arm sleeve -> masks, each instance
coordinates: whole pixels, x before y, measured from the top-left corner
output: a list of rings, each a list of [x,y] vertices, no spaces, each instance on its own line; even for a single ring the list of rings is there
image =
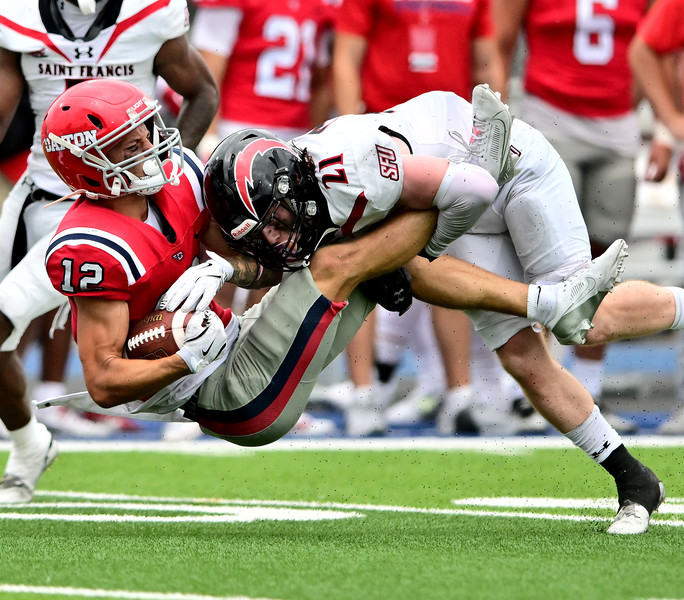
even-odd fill
[[[430,257],[440,256],[446,249],[449,244],[470,229],[494,200],[498,192],[498,185],[492,176],[479,166],[468,163],[450,163],[446,173],[432,205],[440,209],[435,230],[424,251]]]

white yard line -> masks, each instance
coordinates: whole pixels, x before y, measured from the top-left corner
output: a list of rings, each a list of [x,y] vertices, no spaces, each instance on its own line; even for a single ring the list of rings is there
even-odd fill
[[[477,437],[416,437],[357,439],[340,438],[298,439],[285,438],[267,446],[245,448],[219,440],[209,438],[188,442],[173,443],[156,440],[58,440],[60,451],[65,453],[96,452],[130,452],[134,451],[207,455],[213,456],[276,451],[354,451],[359,450],[382,451],[407,450],[471,450],[496,453],[517,453],[540,449],[572,448],[572,444],[562,435],[545,436]],[[637,436],[622,436],[628,447],[684,447],[684,436],[669,436],[641,435]],[[10,442],[2,440],[0,444],[0,451],[10,451]]]
[[[457,499],[452,502],[464,508],[447,509],[365,504],[247,499],[168,498],[118,494],[103,494],[38,490],[35,497],[64,498],[65,502],[40,502],[18,506],[6,506],[7,512],[0,511],[0,520],[43,520],[60,521],[178,523],[197,522],[207,523],[250,522],[258,520],[286,520],[305,521],[362,517],[369,512],[383,512],[453,516],[476,516],[574,521],[610,521],[611,517],[585,514],[587,509],[602,510],[616,510],[615,500],[608,498],[587,498],[583,499],[526,497],[519,498],[499,497]],[[664,514],[683,514],[684,498],[672,498],[670,508],[665,504],[652,520],[652,524],[684,528],[684,520],[659,518]],[[581,514],[557,514],[538,510],[551,509],[580,510]],[[75,509],[98,511],[90,514],[60,512]],[[163,514],[129,514],[136,511],[158,512]],[[183,515],[168,515],[169,512],[194,513]],[[47,509],[51,512],[34,512],[38,509]],[[103,513],[101,509],[110,509],[113,513]]]
[[[170,593],[135,591],[113,590],[48,586],[34,586],[22,585],[0,584],[0,592],[16,594],[46,595],[63,596],[69,598],[107,598],[125,600],[276,600],[241,596],[215,596],[179,593]]]

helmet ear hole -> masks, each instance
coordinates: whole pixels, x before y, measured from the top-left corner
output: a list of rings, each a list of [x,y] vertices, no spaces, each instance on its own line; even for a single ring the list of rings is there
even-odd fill
[[[101,130],[104,126],[102,122],[98,117],[94,115],[89,113],[87,116],[88,120],[97,128]]]

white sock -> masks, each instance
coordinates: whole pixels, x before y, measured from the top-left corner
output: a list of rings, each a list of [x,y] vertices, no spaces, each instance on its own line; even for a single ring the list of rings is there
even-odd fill
[[[12,441],[17,452],[24,453],[31,450],[37,444],[41,446],[45,446],[45,441],[49,438],[49,434],[44,426],[39,423],[33,414],[31,419],[25,426],[13,431],[9,431],[10,438]]]
[[[67,388],[65,383],[60,381],[46,381],[40,380],[34,387],[31,393],[32,400],[37,401],[46,400],[67,394]]]
[[[587,390],[593,398],[600,398],[602,390],[603,377],[605,364],[605,360],[596,360],[585,358],[575,356],[570,370],[573,374]]]
[[[462,410],[471,407],[473,400],[473,386],[470,384],[465,385],[449,389],[446,394],[444,404],[444,409],[450,413],[455,415]]]
[[[675,305],[675,317],[673,322],[669,329],[675,330],[684,329],[684,289],[672,286],[673,287],[665,287],[674,295]]]
[[[528,286],[527,313],[527,318],[532,321],[545,325],[555,316],[557,304],[556,285],[540,285],[532,284]]]
[[[601,414],[598,406],[595,406],[590,416],[580,425],[564,435],[573,442],[574,445],[581,449],[594,461],[599,464],[605,460],[622,442],[618,433],[609,425]]]
[[[7,464],[5,472],[22,477],[34,478],[35,465],[31,463],[44,454],[50,442],[51,436],[47,428],[36,420],[34,414],[28,424],[14,431],[9,431],[10,438],[13,444]]]

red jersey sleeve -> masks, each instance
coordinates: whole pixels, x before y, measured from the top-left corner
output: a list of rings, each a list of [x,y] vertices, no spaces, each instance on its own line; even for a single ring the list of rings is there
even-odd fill
[[[684,0],[659,0],[649,11],[639,26],[639,34],[648,46],[654,51],[662,54],[676,51],[684,48]]]
[[[99,297],[104,299],[129,301],[131,297],[130,288],[139,275],[137,266],[124,248],[116,248],[112,246],[104,246],[99,240],[93,239],[91,243],[84,242],[82,236],[69,239],[70,234],[67,230],[60,240],[58,236],[48,251],[46,265],[51,282],[57,291],[67,296]]]
[[[367,37],[371,29],[372,23],[372,17],[374,13],[374,2],[362,0],[344,0],[343,10],[338,13],[335,25],[336,31],[359,35],[360,36]]]

